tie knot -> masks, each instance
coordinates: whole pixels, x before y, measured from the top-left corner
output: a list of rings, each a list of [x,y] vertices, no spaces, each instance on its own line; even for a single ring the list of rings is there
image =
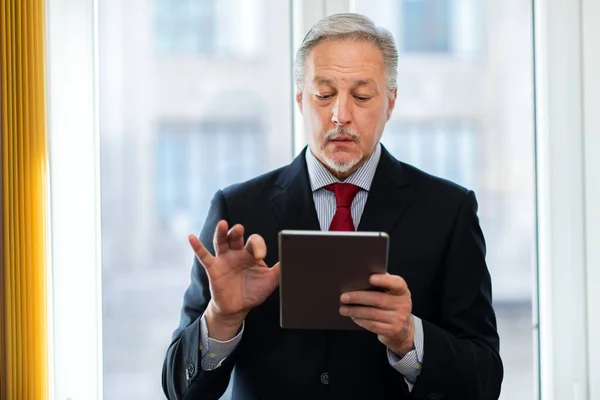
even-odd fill
[[[337,207],[351,207],[352,202],[354,198],[359,191],[360,187],[352,184],[342,183],[335,183],[324,187],[326,189],[334,192],[336,200]]]

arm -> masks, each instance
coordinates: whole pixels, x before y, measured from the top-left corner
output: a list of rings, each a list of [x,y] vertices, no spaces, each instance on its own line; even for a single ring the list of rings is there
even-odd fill
[[[205,270],[196,258],[193,264],[191,275],[191,282],[184,296],[180,325],[174,333],[171,344],[168,349],[163,366],[162,381],[163,389],[168,399],[173,400],[180,400],[194,381],[198,387],[197,394],[202,396],[197,399],[215,399],[220,397],[226,390],[234,364],[235,355],[228,356],[220,367],[211,371],[202,370],[200,351],[201,328],[200,317],[206,309],[211,297],[208,278]],[[220,190],[213,198],[206,222],[200,236],[202,243],[206,243],[207,249],[214,255],[213,236],[216,225],[222,219],[228,219],[223,195]]]
[[[476,213],[477,203],[473,192],[469,191],[464,197],[458,213],[442,271],[442,291],[440,295],[440,319],[434,324],[423,319],[423,328],[427,349],[420,374],[413,389],[414,398],[433,398],[436,394],[445,398],[475,399],[498,399],[500,392],[500,388],[503,375],[503,368],[499,353],[499,339],[496,327],[495,313],[492,307],[491,280],[485,261],[485,243]]]

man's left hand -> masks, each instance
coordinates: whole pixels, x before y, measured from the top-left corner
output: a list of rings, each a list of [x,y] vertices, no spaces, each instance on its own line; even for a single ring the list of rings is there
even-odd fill
[[[340,308],[340,314],[351,317],[356,324],[378,335],[378,339],[400,358],[414,349],[414,325],[411,313],[412,309],[411,294],[404,279],[398,276],[387,274],[375,274],[370,277],[370,283],[374,286],[382,289],[385,291],[355,291],[342,294],[341,299],[343,304]]]

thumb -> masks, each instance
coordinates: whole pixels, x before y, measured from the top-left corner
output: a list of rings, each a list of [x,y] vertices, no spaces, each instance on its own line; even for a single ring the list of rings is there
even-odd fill
[[[271,269],[272,273],[278,275],[280,274],[280,262],[277,262]]]
[[[280,262],[278,262],[270,269],[272,280],[278,285],[279,285],[280,273]]]

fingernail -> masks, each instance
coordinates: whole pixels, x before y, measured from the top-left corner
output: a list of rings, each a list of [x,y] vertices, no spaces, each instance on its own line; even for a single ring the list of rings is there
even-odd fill
[[[341,296],[341,300],[344,302],[346,302],[350,300],[350,296],[348,294],[344,294]]]
[[[341,307],[340,310],[340,314],[345,316],[346,315],[348,314],[348,308],[346,307]]]

